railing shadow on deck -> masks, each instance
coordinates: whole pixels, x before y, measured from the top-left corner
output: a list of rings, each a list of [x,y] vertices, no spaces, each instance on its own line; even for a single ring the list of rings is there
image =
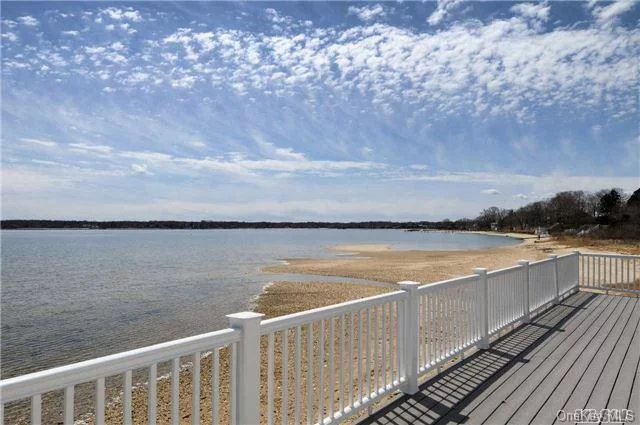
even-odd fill
[[[523,324],[492,342],[491,347],[477,351],[467,358],[458,362],[420,385],[419,392],[413,395],[404,395],[357,423],[361,425],[369,424],[382,425],[435,424],[445,418],[447,423],[466,423],[469,417],[453,412],[469,404],[494,382],[509,371],[516,364],[527,361],[524,357],[538,346],[558,332],[565,332],[562,328],[565,323],[598,297],[596,293],[578,292],[542,313],[528,324]],[[545,318],[552,318],[553,326],[536,323]],[[577,305],[570,305],[565,301],[581,297]]]

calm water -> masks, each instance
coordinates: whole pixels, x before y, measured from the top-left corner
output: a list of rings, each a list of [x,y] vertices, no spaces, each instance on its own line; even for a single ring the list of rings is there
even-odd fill
[[[273,280],[303,280],[309,277],[260,273],[261,268],[285,258],[328,257],[336,255],[325,248],[331,245],[345,243],[387,243],[398,249],[437,249],[442,250],[480,248],[519,243],[510,238],[458,233],[406,232],[393,230],[300,230],[72,230],[2,231],[1,346],[2,378],[8,377],[226,327],[226,314],[247,309],[266,283]]]

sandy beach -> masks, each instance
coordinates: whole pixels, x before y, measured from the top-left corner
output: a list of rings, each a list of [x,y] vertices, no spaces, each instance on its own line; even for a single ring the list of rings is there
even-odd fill
[[[360,278],[382,282],[393,283],[404,280],[409,280],[427,283],[472,273],[473,267],[484,267],[493,269],[511,266],[521,259],[538,260],[544,258],[551,252],[564,253],[576,248],[560,246],[549,239],[538,240],[524,234],[522,243],[518,245],[476,250],[438,251],[397,251],[386,245],[343,245],[330,247],[331,250],[342,253],[354,253],[354,257],[344,256],[326,259],[286,259],[287,264],[276,265],[265,268],[264,271],[278,273],[297,273]]]

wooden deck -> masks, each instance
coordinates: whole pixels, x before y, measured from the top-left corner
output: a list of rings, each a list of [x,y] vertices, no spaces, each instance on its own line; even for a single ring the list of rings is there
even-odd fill
[[[567,423],[558,421],[556,415],[558,410],[571,411],[575,409],[632,409],[636,419],[629,423],[640,424],[640,326],[640,299],[627,297],[578,292],[535,318],[531,324],[521,326],[493,342],[490,349],[477,352],[421,385],[418,393],[412,396],[403,396],[360,423],[365,424],[519,424],[540,424]]]

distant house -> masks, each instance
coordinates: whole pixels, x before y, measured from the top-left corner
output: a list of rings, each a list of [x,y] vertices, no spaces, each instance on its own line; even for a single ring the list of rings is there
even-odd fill
[[[539,236],[540,237],[548,237],[549,235],[549,233],[548,228],[544,227],[537,227],[535,230],[535,234]]]
[[[492,222],[490,226],[491,226],[491,230],[494,231],[498,231],[500,230],[499,226],[497,222]]]

